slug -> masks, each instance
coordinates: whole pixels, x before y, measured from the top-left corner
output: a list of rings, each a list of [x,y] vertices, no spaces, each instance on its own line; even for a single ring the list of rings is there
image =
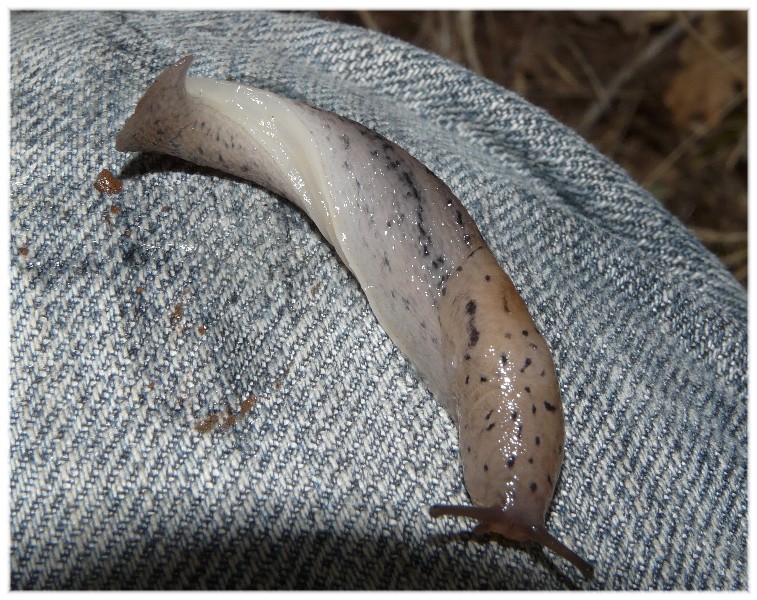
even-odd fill
[[[475,533],[493,532],[513,541],[535,541],[571,562],[588,579],[594,567],[546,531],[545,516],[561,467],[564,436],[563,410],[551,353],[509,276],[503,272],[465,207],[439,178],[402,148],[359,123],[297,101],[232,82],[186,76],[193,59],[189,55],[161,73],[142,98],[116,139],[116,150],[165,153],[252,181],[290,200],[307,214],[358,280],[381,326],[424,378],[433,394],[457,424],[465,484],[472,506],[431,506],[431,516],[460,516],[479,520]]]

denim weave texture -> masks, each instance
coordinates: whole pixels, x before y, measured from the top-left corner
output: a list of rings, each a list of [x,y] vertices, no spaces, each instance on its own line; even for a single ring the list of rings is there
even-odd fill
[[[11,280],[11,584],[14,589],[372,588],[387,589],[747,589],[747,294],[730,275],[657,201],[579,136],[512,92],[443,59],[381,34],[318,20],[309,14],[174,12],[28,12],[11,14],[10,276]],[[550,532],[595,564],[595,578],[585,583],[566,561],[530,545],[476,542],[468,520],[429,518],[429,504],[469,502],[463,483],[455,426],[378,324],[359,286],[310,222],[295,207],[256,185],[162,156],[117,153],[114,138],[147,87],[162,70],[186,54],[196,55],[190,74],[238,81],[293,97],[361,122],[409,150],[449,185],[468,208],[504,270],[510,274],[553,352],[566,416],[565,462],[546,520]],[[102,167],[124,179],[119,195],[103,195],[92,186]]]

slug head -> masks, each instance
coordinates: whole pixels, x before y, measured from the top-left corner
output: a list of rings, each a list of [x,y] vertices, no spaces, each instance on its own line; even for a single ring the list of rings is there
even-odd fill
[[[591,579],[593,575],[593,566],[549,533],[543,525],[526,525],[511,517],[508,512],[496,506],[485,507],[457,505],[433,505],[429,511],[431,516],[435,518],[443,516],[456,516],[476,519],[480,522],[473,530],[473,534],[493,533],[500,534],[505,538],[513,541],[524,542],[533,541],[543,546],[572,563],[582,574],[585,579]]]

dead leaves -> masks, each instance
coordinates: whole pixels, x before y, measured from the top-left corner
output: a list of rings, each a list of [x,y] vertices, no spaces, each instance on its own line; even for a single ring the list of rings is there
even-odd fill
[[[715,13],[703,13],[697,24],[693,26],[683,15],[679,16],[689,34],[682,42],[678,52],[682,67],[672,79],[663,99],[671,113],[673,121],[679,129],[702,120],[709,128],[720,122],[733,106],[733,100],[746,88],[747,78],[746,28],[744,22],[740,23],[740,13],[719,12]]]

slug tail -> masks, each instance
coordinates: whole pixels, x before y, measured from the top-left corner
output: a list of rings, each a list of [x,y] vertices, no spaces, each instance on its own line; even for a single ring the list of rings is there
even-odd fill
[[[185,81],[187,72],[193,61],[193,55],[187,55],[161,73],[139,101],[134,112],[116,138],[116,149],[121,152],[138,151],[152,151],[165,152],[171,149],[164,142],[176,138],[180,132],[180,127],[186,124],[186,101],[187,95]]]
[[[501,508],[494,506],[487,507],[456,505],[433,505],[429,510],[431,516],[435,518],[443,516],[453,516],[477,519],[480,523],[472,530],[476,534],[492,532],[497,533],[510,540],[523,542],[528,541],[534,541],[543,546],[572,563],[587,580],[593,578],[593,566],[549,533],[543,525],[534,526],[521,523],[509,515]]]

